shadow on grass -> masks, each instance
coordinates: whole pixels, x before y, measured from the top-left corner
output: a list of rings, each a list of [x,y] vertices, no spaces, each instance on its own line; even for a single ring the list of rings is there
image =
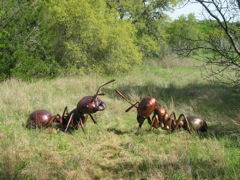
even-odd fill
[[[130,100],[129,93],[133,92],[140,97],[152,96],[152,97],[156,98],[159,104],[166,104],[172,101],[172,97],[174,102],[180,104],[180,106],[184,104],[195,107],[193,107],[195,111],[206,111],[212,113],[225,114],[232,118],[236,118],[237,113],[239,113],[240,107],[240,93],[235,89],[224,86],[211,84],[207,85],[195,84],[190,84],[186,86],[181,87],[177,87],[171,84],[167,87],[162,87],[150,82],[143,86],[127,85],[123,85],[116,88],[117,89],[124,94],[126,98]],[[121,98],[114,90],[110,89],[105,89],[106,93],[113,98]],[[232,113],[236,110],[236,114],[234,113]],[[128,105],[125,106],[128,107]],[[231,113],[228,112],[231,111]]]
[[[140,162],[133,162],[129,160],[128,162],[127,160],[120,163],[116,163],[112,166],[106,165],[99,165],[101,164],[97,165],[104,171],[112,172],[113,173],[115,178],[133,179],[149,179],[147,178],[151,176],[151,174],[155,174],[155,172],[159,171],[159,176],[163,177],[166,172],[169,172],[169,174],[164,176],[167,177],[172,177],[175,170],[176,172],[180,167],[178,163],[176,162],[162,162],[159,160],[154,160],[151,162],[145,161],[147,160],[143,160],[139,163]]]
[[[201,179],[209,179],[209,178],[213,179],[223,177],[237,178],[235,174],[229,172],[232,172],[231,167],[229,168],[230,170],[226,172],[223,166],[216,167],[214,160],[208,159],[210,160],[203,160],[194,158],[190,158],[188,162],[184,161],[181,161],[186,163],[183,164],[179,161],[175,161],[170,159],[168,160],[163,160],[154,158],[150,160],[143,159],[139,162],[134,162],[130,160],[126,160],[115,164],[111,166],[109,165],[102,165],[98,164],[99,167],[104,171],[112,172],[116,178],[123,178],[130,179],[134,178],[138,179],[140,176],[142,180],[143,179],[149,179],[149,177],[153,178],[162,179],[162,178],[167,179],[184,179],[188,178]]]
[[[176,85],[171,84],[167,87],[162,87],[155,84],[149,81],[146,85],[142,86],[128,85],[123,85],[116,88],[121,91],[126,97],[130,99],[129,94],[130,92],[134,92],[140,97],[151,96],[155,98],[160,102],[170,102],[172,98],[176,102],[183,104],[190,104],[190,102],[195,101],[200,104],[206,105],[209,110],[218,112],[222,110],[222,109],[226,109],[226,111],[231,110],[240,110],[240,93],[235,89],[224,86],[211,84],[206,85],[196,84],[190,84],[186,86],[180,87],[174,86]],[[122,98],[116,93],[112,90],[108,89],[109,92],[106,92],[113,97],[117,97]]]
[[[131,132],[121,130],[114,128],[108,128],[107,130],[108,132],[112,132],[117,135],[131,134],[129,133]]]

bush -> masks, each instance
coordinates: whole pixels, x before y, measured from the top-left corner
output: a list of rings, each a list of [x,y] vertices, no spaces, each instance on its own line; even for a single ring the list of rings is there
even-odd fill
[[[22,80],[30,80],[34,78],[55,77],[60,73],[60,66],[54,61],[56,60],[50,59],[48,62],[44,61],[37,57],[31,57],[27,59],[28,58],[23,57],[23,58],[19,60],[19,61],[16,65],[11,71],[11,73],[13,77],[18,78]]]

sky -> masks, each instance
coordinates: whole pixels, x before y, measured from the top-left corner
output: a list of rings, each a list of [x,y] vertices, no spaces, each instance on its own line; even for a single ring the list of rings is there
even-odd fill
[[[181,5],[180,7],[176,7],[174,11],[175,12],[169,13],[168,13],[173,20],[178,18],[179,16],[184,15],[186,16],[191,13],[194,13],[196,18],[199,19],[201,19],[202,6],[198,3],[194,3],[196,4],[188,4],[185,6]]]
[[[186,16],[191,13],[195,13],[194,14],[197,20],[208,19],[212,17],[209,14],[200,3],[189,3],[186,5],[180,5],[180,6],[175,8],[175,10],[171,13],[167,13],[171,18],[173,20],[178,19],[179,16],[184,15]],[[230,2],[226,1],[224,1],[229,3],[222,4],[223,6],[223,8],[221,10],[225,17],[226,18],[230,21],[233,22],[238,22],[240,19],[240,13],[237,8],[235,12],[233,9],[233,6],[234,8],[236,4],[230,4]],[[208,6],[208,7],[213,13],[216,16],[221,20],[222,20],[222,18],[216,10],[216,8],[212,5]],[[228,7],[229,9],[225,8]],[[231,9],[231,11],[228,10]],[[233,5],[232,7],[230,6]]]

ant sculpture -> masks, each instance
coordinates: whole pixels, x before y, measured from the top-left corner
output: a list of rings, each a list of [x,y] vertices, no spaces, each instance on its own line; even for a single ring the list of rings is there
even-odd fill
[[[190,132],[195,131],[199,131],[204,132],[208,129],[206,121],[202,118],[197,116],[190,116],[186,117],[183,113],[176,120],[176,115],[174,111],[169,115],[164,107],[160,106],[158,106],[156,99],[148,96],[148,97],[143,98],[141,102],[137,102],[133,104],[127,100],[125,96],[118,90],[116,90],[117,93],[131,105],[126,111],[127,112],[134,107],[137,108],[137,120],[139,124],[140,129],[145,119],[148,119],[148,123],[150,124],[150,129],[151,131],[152,127],[157,128],[161,127],[163,129],[171,132],[177,129],[182,128],[189,131]],[[153,112],[152,120],[151,121],[150,116]]]
[[[158,104],[155,98],[148,96],[143,98],[140,102],[141,103],[137,102],[134,104],[133,104],[127,100],[125,96],[118,90],[116,90],[117,93],[131,105],[126,111],[127,112],[134,107],[137,108],[137,120],[139,124],[139,128],[141,128],[143,123],[144,123],[144,120],[147,119],[149,124],[151,125],[152,123],[150,116],[154,111]],[[138,103],[138,107],[137,105]]]
[[[92,114],[97,112],[98,111],[102,111],[106,109],[106,104],[97,97],[99,95],[106,95],[102,93],[99,93],[100,88],[101,88],[106,85],[115,81],[114,78],[106,83],[100,86],[94,96],[86,96],[81,99],[78,103],[76,109],[72,110],[69,114],[66,106],[63,113],[63,126],[66,127],[64,131],[67,132],[70,124],[75,128],[79,128],[79,124],[84,132],[84,125],[86,122],[88,118],[88,114],[89,115],[94,123],[95,124],[97,124],[97,122],[92,115]],[[65,112],[67,112],[67,115],[65,115]],[[86,116],[83,115],[86,114]]]
[[[59,122],[62,124],[62,116],[61,116],[58,114],[57,114],[53,116],[50,111],[44,110],[37,110],[33,112],[29,115],[29,116],[26,127],[30,129],[43,128],[49,127],[54,121]]]

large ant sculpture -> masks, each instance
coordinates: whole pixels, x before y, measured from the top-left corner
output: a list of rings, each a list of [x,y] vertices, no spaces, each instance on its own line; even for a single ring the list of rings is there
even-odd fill
[[[144,120],[147,119],[149,124],[151,125],[152,123],[150,116],[154,111],[158,104],[155,98],[148,96],[142,99],[140,103],[138,102],[137,102],[134,104],[133,104],[127,100],[125,96],[118,90],[116,90],[117,93],[131,105],[126,111],[127,112],[134,107],[137,108],[137,120],[139,124],[139,128],[141,128],[143,123],[144,123]],[[138,106],[135,105],[139,104],[138,105]]]
[[[176,116],[174,111],[169,115],[166,110],[166,109],[160,106],[158,106],[156,99],[148,96],[148,97],[143,98],[141,102],[137,102],[133,104],[127,100],[125,96],[118,90],[116,90],[117,93],[131,105],[126,111],[127,112],[133,107],[137,108],[137,120],[139,124],[140,129],[145,119],[148,119],[148,123],[150,124],[150,129],[151,131],[152,127],[157,128],[161,127],[162,129],[167,130],[171,132],[182,127],[184,130],[188,130],[189,132],[196,131],[200,131],[202,132],[207,131],[207,124],[205,120],[200,117],[196,116],[190,116],[186,117],[184,116],[186,115],[182,114],[176,120]],[[153,112],[152,120],[151,121],[150,116]]]
[[[72,110],[69,114],[66,106],[63,113],[63,127],[65,127],[65,132],[68,131],[69,125],[71,124],[73,128],[79,129],[78,128],[79,126],[79,124],[84,132],[84,125],[86,122],[88,118],[88,114],[89,115],[94,123],[95,124],[97,124],[97,122],[92,115],[92,114],[97,112],[98,111],[102,111],[106,109],[106,104],[97,97],[99,95],[104,95],[103,93],[99,93],[100,88],[101,88],[106,85],[115,81],[114,79],[100,86],[94,96],[86,96],[81,99],[78,103],[76,109]],[[65,112],[67,112],[67,115],[65,115]],[[86,114],[85,116],[83,115]]]
[[[62,116],[61,116],[58,114],[57,114],[53,116],[50,111],[44,110],[36,110],[29,115],[26,127],[30,129],[43,128],[49,127],[54,121],[59,122],[62,124]]]
[[[204,132],[208,129],[206,121],[202,118],[198,116],[187,116],[187,118],[184,114],[180,114],[177,120],[176,117],[174,110],[170,115],[169,115],[164,107],[159,106],[155,108],[153,117],[152,118],[152,123],[150,127],[150,131],[153,127],[157,128],[160,127],[163,129],[171,132],[177,129],[182,128],[190,132],[195,132],[193,131],[200,132]],[[173,115],[173,119],[172,117]]]

